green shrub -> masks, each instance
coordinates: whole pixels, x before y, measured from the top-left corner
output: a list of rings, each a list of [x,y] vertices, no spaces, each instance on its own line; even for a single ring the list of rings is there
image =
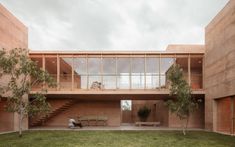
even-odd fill
[[[140,121],[145,122],[147,119],[151,111],[151,109],[146,106],[143,107],[138,110],[138,116],[140,119]]]

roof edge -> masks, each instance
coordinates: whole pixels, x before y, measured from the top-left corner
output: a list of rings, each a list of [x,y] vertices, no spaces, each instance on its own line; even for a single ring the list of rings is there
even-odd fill
[[[210,31],[214,25],[215,25],[221,21],[221,19],[223,19],[225,15],[227,15],[232,9],[233,8],[235,7],[235,0],[229,0],[227,4],[223,7],[224,8],[220,10],[219,13],[218,12],[214,18],[213,18],[205,28],[206,32]]]
[[[111,51],[103,50],[98,51],[96,50],[91,51],[77,50],[41,50],[43,51],[35,50],[29,50],[29,54],[204,54],[205,50],[204,49],[204,45],[199,44],[195,45],[189,44],[172,44],[167,46],[166,50],[161,51],[157,51],[151,50],[147,51],[135,50],[137,51],[129,50],[124,50],[126,51],[120,50],[109,50]]]

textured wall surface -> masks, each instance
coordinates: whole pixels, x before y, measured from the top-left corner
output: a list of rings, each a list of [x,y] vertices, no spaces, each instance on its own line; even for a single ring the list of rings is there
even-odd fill
[[[27,27],[25,26],[2,5],[0,3],[0,48],[10,49],[17,48],[28,48],[28,34]],[[8,113],[4,111],[4,107],[5,103],[4,101],[0,101],[0,131],[10,131],[17,130],[18,128],[17,114]],[[0,79],[0,83],[3,84],[7,82],[6,77],[8,76],[5,76]],[[25,121],[26,126],[23,127],[27,129],[27,118]]]
[[[200,103],[198,109],[190,115],[188,125],[189,128],[204,128],[204,102],[202,103]],[[182,123],[186,122],[184,121],[182,122],[178,117],[177,119],[176,115],[169,112],[169,122],[168,126],[174,128],[174,127],[179,128],[177,127],[182,127]]]
[[[68,120],[69,118],[73,118],[75,119],[79,116],[107,116],[108,118],[108,126],[120,126],[121,120],[121,116],[120,101],[81,101],[77,100],[73,105],[69,106],[69,108],[55,116],[45,123],[45,126],[56,127],[67,127],[68,125]],[[64,99],[47,99],[50,104],[52,108],[52,110],[54,110],[60,107],[65,104],[68,100]],[[37,117],[30,120],[30,123],[34,121],[40,117]]]
[[[230,0],[228,4],[221,11],[209,24],[206,28],[205,41],[205,53],[204,82],[204,86],[206,94],[205,109],[206,114],[205,115],[205,125],[206,129],[213,130],[213,112],[216,112],[213,109],[213,99],[235,95],[235,0]]]
[[[23,24],[14,16],[2,5],[0,4],[0,43],[0,48],[12,49],[15,48],[28,48],[28,32],[27,27]]]
[[[124,119],[125,119],[126,122],[131,122],[133,123],[140,120],[139,119],[137,113],[140,107],[146,106],[149,108],[151,108],[151,112],[149,117],[147,121],[151,122],[152,121],[156,121],[161,123],[161,126],[177,128],[181,127],[182,122],[173,114],[171,114],[166,106],[162,100],[146,100],[148,101],[142,100],[134,100],[132,104],[132,112],[130,115],[129,113],[125,114],[131,116],[128,118],[126,115]],[[188,127],[193,128],[204,128],[204,102],[203,102],[199,104],[199,108],[190,116]]]
[[[6,101],[2,100],[0,102],[0,132],[3,131],[12,131],[14,128],[14,123],[13,125],[14,118],[14,114],[12,113],[7,112],[4,110],[4,106],[6,103]]]

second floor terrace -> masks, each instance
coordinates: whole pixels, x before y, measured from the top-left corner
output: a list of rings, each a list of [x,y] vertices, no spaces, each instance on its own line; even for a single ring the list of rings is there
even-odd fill
[[[74,93],[88,91],[158,91],[162,92],[168,90],[169,83],[167,79],[167,73],[170,67],[175,63],[180,65],[183,70],[185,79],[191,86],[194,91],[203,91],[203,58],[204,54],[201,52],[186,52],[188,51],[178,52],[167,51],[161,52],[114,52],[66,52],[48,52],[46,51],[42,52],[30,51],[30,58],[37,63],[38,66],[44,70],[48,71],[57,83],[57,87],[53,88],[48,88],[48,92],[51,93],[60,91]],[[36,85],[31,89],[35,91],[41,87],[47,85]]]

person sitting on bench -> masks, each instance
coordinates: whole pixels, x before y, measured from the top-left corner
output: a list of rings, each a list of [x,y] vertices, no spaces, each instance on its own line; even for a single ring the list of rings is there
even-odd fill
[[[71,118],[70,120],[69,118],[69,122],[68,126],[69,128],[73,128],[79,126],[81,128],[82,128],[82,124],[80,123],[76,123],[76,121],[75,120]]]

